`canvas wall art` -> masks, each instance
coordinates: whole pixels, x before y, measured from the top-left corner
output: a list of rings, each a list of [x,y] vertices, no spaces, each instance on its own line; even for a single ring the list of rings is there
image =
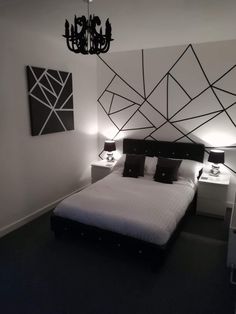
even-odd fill
[[[74,128],[73,101],[72,73],[31,66],[26,67],[28,83],[28,91],[30,111],[31,131],[32,136],[40,135],[71,130],[75,129]]]

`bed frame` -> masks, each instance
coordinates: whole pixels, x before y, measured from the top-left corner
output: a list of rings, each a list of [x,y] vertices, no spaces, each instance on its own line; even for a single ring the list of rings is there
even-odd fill
[[[185,219],[188,214],[195,211],[196,207],[196,195],[186,211],[186,213],[179,223],[172,235],[166,244],[162,246],[160,246],[120,234],[84,224],[65,218],[60,217],[53,214],[51,216],[51,228],[54,232],[56,237],[58,237],[65,233],[76,235],[82,238],[89,240],[101,242],[109,245],[109,247],[123,248],[128,249],[129,252],[133,251],[152,260],[152,264],[156,266],[163,262],[166,252],[171,245],[178,234]],[[183,143],[178,143],[158,141],[131,139],[123,139],[123,154],[143,154],[147,156],[157,156],[182,159],[189,159],[201,162],[203,162],[205,146],[201,144]]]
[[[189,159],[201,162],[203,163],[205,146],[202,144],[187,143],[177,142],[155,141],[150,140],[128,139],[123,139],[123,154],[143,154],[147,156],[159,156],[169,158],[185,159]]]

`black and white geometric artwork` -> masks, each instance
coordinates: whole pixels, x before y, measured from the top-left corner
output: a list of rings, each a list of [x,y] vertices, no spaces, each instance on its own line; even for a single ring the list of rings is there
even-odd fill
[[[32,136],[65,131],[74,129],[73,102],[72,77],[72,73],[65,72],[31,66],[27,66],[28,90],[30,110],[31,126],[31,132]]]
[[[236,80],[236,63],[210,79],[193,46],[190,44],[177,54],[166,70],[160,63],[157,74],[162,73],[156,82],[155,63],[150,63],[149,58],[152,52],[142,50],[133,52],[129,52],[125,55],[111,54],[103,58],[99,56],[101,68],[100,78],[107,74],[107,79],[98,97],[98,102],[103,111],[104,117],[100,125],[109,124],[114,131],[112,137],[115,141],[128,136],[157,141],[162,140],[174,142],[198,142],[206,144],[206,153],[208,154],[210,149],[218,146],[228,150],[236,149],[236,88],[234,88]],[[228,144],[226,136],[219,145],[214,145],[214,141],[207,141],[212,131],[230,135],[230,140]],[[236,173],[232,166],[225,164],[232,172]],[[134,64],[132,68],[129,62]],[[132,74],[133,72],[140,75]]]

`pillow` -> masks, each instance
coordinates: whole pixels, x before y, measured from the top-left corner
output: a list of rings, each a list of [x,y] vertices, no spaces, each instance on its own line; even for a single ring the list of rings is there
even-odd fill
[[[197,179],[198,175],[199,177],[199,172],[201,171],[204,166],[203,163],[199,162],[193,160],[183,159],[181,164],[179,168],[179,176],[192,181],[192,182],[196,183]]]
[[[145,174],[154,175],[156,169],[157,161],[158,160],[157,157],[147,157],[146,155],[145,162],[144,170]]]
[[[123,177],[129,177],[138,178],[140,169],[139,170],[139,165],[138,163],[134,164],[131,164],[125,163],[123,174]]]
[[[157,163],[156,170],[154,177],[154,180],[158,182],[172,184],[174,180],[175,169],[173,167],[169,167],[161,166],[158,164]]]
[[[147,156],[145,157],[144,170],[144,174],[154,175],[156,169],[157,161],[158,160],[157,157],[151,157]],[[126,158],[126,154],[123,154],[118,160],[116,163],[116,164],[113,169],[113,171],[117,171],[121,172],[123,171]]]
[[[131,173],[132,176],[137,174],[137,176],[144,176],[144,170],[145,156],[143,155],[127,154],[126,156],[124,169],[123,176],[125,176],[124,173],[126,174]]]
[[[173,177],[173,181],[177,181],[178,179],[178,172],[180,165],[182,161],[183,160],[171,159],[166,158],[162,157],[160,157],[159,156],[157,165],[159,165],[161,167],[171,168],[172,169]]]
[[[123,170],[126,157],[126,156],[124,153],[117,161],[113,169],[113,171],[118,170],[122,171]]]

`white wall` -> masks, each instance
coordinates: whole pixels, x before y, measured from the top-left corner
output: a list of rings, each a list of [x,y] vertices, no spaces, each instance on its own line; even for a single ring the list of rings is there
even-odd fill
[[[225,165],[232,169],[231,174],[231,183],[228,196],[229,205],[234,203],[236,182],[236,91],[235,83],[236,77],[236,40],[197,44],[149,49],[141,50],[108,53],[102,57],[103,61],[98,60],[98,95],[100,103],[98,112],[99,140],[99,152],[103,149],[104,138],[115,139],[121,149],[120,140],[125,137],[182,142],[199,142],[210,148],[217,147],[224,147],[225,153]],[[228,167],[223,170],[229,172]]]
[[[70,53],[67,49],[63,40],[54,41],[39,34],[15,27],[1,20],[0,25],[0,40],[2,44],[0,52],[0,106],[1,110],[0,121],[0,145],[1,149],[0,160],[0,176],[1,180],[0,197],[0,232],[9,225],[26,216],[89,183],[90,179],[90,162],[97,158],[97,116],[96,93],[96,58],[89,56],[80,56]],[[25,66],[30,65],[55,69],[72,72],[73,78],[75,131],[71,131],[32,137],[30,131],[29,105],[28,103],[26,73]]]

